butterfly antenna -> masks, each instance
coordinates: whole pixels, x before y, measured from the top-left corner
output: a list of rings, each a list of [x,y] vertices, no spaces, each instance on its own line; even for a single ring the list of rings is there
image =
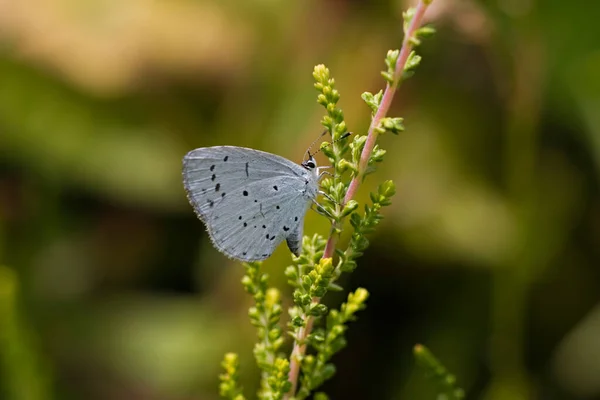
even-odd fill
[[[329,146],[352,135],[352,132],[347,132],[345,133],[337,139],[330,143],[327,143],[326,146]],[[322,149],[323,148],[319,148],[312,156],[313,156],[319,153]],[[319,138],[323,136],[324,134],[328,132],[329,131],[325,131]],[[310,152],[308,152],[309,156],[311,155]]]
[[[306,152],[307,157],[308,155],[307,159],[310,159],[311,155],[310,150],[315,143],[319,140],[326,134],[328,133],[328,130],[325,130],[310,144]],[[313,154],[313,155],[319,152],[317,150],[317,152]]]

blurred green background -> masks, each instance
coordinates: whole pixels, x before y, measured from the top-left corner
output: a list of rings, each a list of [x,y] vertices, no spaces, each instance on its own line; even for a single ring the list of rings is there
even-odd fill
[[[255,389],[259,375],[250,352],[256,336],[246,316],[251,301],[239,283],[244,268],[215,251],[185,198],[180,175],[182,155],[196,147],[227,144],[254,147],[300,161],[306,149],[322,130],[311,74],[314,65],[325,62],[335,78],[350,131],[366,133],[370,113],[359,94],[382,89],[385,51],[401,46],[401,13],[411,2],[239,0],[0,0],[0,399],[216,399],[220,359],[227,350],[240,352],[246,394]],[[380,143],[389,152],[379,171],[361,187],[359,201],[368,199],[368,191],[387,178],[396,181],[398,192],[357,271],[341,281],[348,290],[362,285],[372,293],[367,308],[349,330],[349,346],[334,358],[339,372],[324,388],[333,398],[434,399],[436,390],[414,365],[412,345],[423,342],[456,374],[469,399],[600,399],[600,44],[600,3],[522,0],[436,0],[427,15],[439,31],[418,50],[424,59],[415,76],[401,87],[391,115],[405,117],[406,133],[383,136]],[[275,286],[286,287],[282,269],[291,261],[284,245],[264,264]],[[304,231],[327,234],[327,220],[311,212]],[[336,306],[344,296],[330,296],[326,303]]]

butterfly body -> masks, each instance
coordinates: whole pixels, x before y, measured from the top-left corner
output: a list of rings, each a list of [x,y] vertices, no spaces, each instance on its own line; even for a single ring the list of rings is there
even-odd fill
[[[183,158],[183,179],[188,198],[196,213],[206,226],[209,235],[215,247],[228,257],[242,261],[259,261],[268,258],[284,239],[292,252],[298,256],[301,249],[304,215],[318,194],[318,182],[319,170],[312,157],[300,165],[277,155],[253,149],[233,146],[216,146],[192,150]]]

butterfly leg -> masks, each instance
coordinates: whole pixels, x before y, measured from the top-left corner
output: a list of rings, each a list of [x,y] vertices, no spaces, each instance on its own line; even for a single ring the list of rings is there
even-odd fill
[[[326,198],[333,203],[337,205],[342,205],[339,203],[334,199],[327,193],[321,190],[319,190],[318,193],[322,195]]]
[[[326,217],[330,219],[335,219],[326,209],[315,200],[313,200],[313,205],[317,207],[313,208],[313,210],[319,214]]]
[[[322,172],[320,171],[318,176],[318,180],[320,180],[321,179],[323,175],[328,175],[333,177],[334,175],[331,173],[327,171],[322,171]],[[326,167],[321,167],[318,169],[324,168]]]

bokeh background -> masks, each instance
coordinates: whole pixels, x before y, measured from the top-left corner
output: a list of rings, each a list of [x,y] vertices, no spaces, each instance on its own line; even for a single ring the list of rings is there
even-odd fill
[[[300,161],[306,149],[322,130],[311,73],[315,64],[326,63],[336,80],[350,131],[366,132],[370,115],[359,94],[382,89],[385,51],[401,46],[401,12],[412,2],[237,0],[1,0],[0,11],[0,399],[216,399],[220,362],[225,351],[239,351],[247,396],[256,388],[258,376],[251,351],[256,335],[246,316],[251,300],[241,289],[242,266],[216,252],[184,196],[180,172],[182,155],[196,147],[226,144],[254,147]],[[341,281],[347,290],[365,286],[371,293],[368,306],[348,332],[349,346],[334,358],[339,372],[324,388],[333,398],[434,399],[436,390],[414,363],[410,350],[417,343],[427,344],[456,376],[470,399],[600,399],[600,67],[600,3],[547,0],[436,0],[427,15],[439,32],[418,49],[424,60],[416,75],[402,86],[391,114],[404,117],[407,130],[399,136],[383,135],[380,144],[389,151],[386,160],[361,189],[359,200],[368,200],[368,191],[387,178],[396,181],[398,192],[357,271]],[[273,283],[289,297],[282,270],[291,260],[283,245],[264,265]],[[305,232],[327,234],[327,220],[310,212]],[[329,305],[338,305],[345,295],[328,296]]]

